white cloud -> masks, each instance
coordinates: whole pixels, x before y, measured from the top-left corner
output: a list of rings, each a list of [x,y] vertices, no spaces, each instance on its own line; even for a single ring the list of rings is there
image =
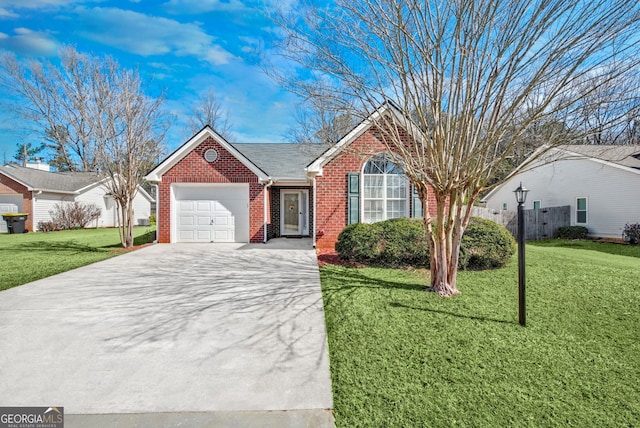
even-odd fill
[[[226,64],[235,57],[219,45],[214,43],[215,39],[209,35],[198,25],[190,23],[182,23],[168,18],[149,16],[136,12],[113,8],[94,8],[90,9],[79,7],[75,10],[79,18],[80,25],[79,34],[88,39],[128,52],[144,56],[171,54],[180,57],[192,56],[215,65]]]
[[[173,14],[194,14],[210,12],[231,11],[238,11],[247,9],[247,6],[240,0],[171,0],[164,4],[167,11]]]
[[[19,17],[19,15],[4,8],[0,8],[0,19],[7,18],[15,18]]]
[[[10,9],[29,9],[58,8],[65,7],[81,3],[98,3],[105,0],[3,0],[2,3],[3,8]]]
[[[0,47],[28,56],[55,56],[59,45],[51,33],[34,31],[23,27],[14,29],[14,35],[9,35],[4,33],[0,33]]]

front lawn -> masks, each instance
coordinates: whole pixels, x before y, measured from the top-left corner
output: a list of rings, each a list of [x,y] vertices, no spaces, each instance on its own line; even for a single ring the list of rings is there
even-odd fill
[[[120,254],[117,250],[121,248],[118,229],[92,229],[61,231],[48,233],[0,234],[0,291],[19,285],[102,260]],[[154,229],[149,227],[135,227],[134,232],[136,245],[147,243],[152,238]]]
[[[527,328],[519,327],[517,320],[517,265],[515,257],[505,269],[482,272],[459,272],[459,286],[463,294],[453,298],[442,298],[423,290],[426,280],[425,272],[366,268],[350,268],[328,265],[321,268],[337,427],[491,427],[524,426],[627,427],[640,426],[640,279],[640,248],[610,244],[549,242],[527,245]]]

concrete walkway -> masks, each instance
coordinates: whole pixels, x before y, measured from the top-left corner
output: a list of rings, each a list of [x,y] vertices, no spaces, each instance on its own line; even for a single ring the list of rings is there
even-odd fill
[[[333,427],[332,404],[325,325],[316,256],[309,240],[281,239],[266,244],[186,244],[156,245],[22,286],[0,292],[0,380],[0,406],[64,406],[67,427],[152,427],[173,426],[224,427]]]

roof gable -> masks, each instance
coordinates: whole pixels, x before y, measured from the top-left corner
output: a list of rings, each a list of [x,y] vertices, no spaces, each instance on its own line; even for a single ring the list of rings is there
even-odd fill
[[[404,118],[401,112],[392,102],[388,101],[383,104],[367,118],[355,127],[338,142],[327,150],[307,166],[306,171],[311,174],[318,175],[322,175],[322,167],[335,158],[359,137],[373,126],[386,115],[390,115],[391,119],[406,126],[409,135],[416,137],[420,135],[415,125],[410,119]]]
[[[259,178],[259,181],[264,181],[268,179],[268,175],[259,167],[221,136],[214,131],[211,127],[207,125],[166,158],[150,172],[144,178],[151,182],[158,182],[162,181],[162,176],[209,137],[213,139]]]

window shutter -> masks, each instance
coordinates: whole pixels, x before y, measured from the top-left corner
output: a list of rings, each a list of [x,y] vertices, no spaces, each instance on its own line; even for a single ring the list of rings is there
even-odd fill
[[[348,173],[347,177],[348,203],[347,224],[359,223],[360,219],[360,206],[360,173]]]
[[[412,217],[415,218],[421,218],[423,217],[423,213],[422,204],[418,195],[417,190],[413,185],[411,186],[412,192],[411,191],[412,199]]]

